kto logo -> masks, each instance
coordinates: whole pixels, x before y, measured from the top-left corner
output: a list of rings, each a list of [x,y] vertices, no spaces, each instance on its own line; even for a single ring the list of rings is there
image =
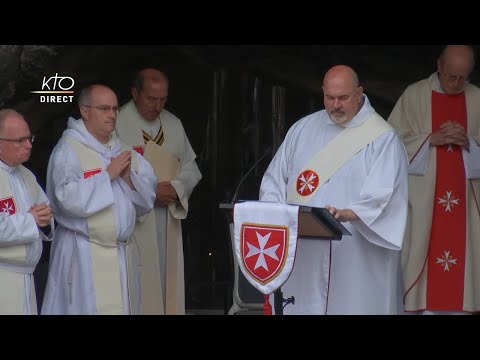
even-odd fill
[[[72,90],[75,84],[75,80],[71,77],[65,76],[59,76],[57,72],[54,76],[49,77],[51,78],[44,77],[41,90],[35,91],[31,91],[31,93],[40,94],[64,94],[62,95],[40,95],[40,103],[72,103],[74,91]],[[66,94],[73,94],[71,95],[64,95]]]

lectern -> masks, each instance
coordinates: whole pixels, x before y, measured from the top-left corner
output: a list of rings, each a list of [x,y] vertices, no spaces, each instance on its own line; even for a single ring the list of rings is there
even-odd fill
[[[334,218],[326,208],[318,208],[303,206],[299,206],[299,215],[298,238],[317,240],[341,240],[344,235],[351,235],[349,231],[337,220]],[[230,245],[233,257],[234,273],[233,300],[233,304],[229,311],[229,314],[234,314],[238,311],[243,310],[261,310],[263,307],[263,294],[252,286],[243,275],[239,268],[237,259],[235,254],[234,243],[233,211],[234,203],[220,203],[219,207],[225,214],[229,224],[230,234]],[[275,314],[282,315],[284,305],[290,303],[294,303],[294,298],[284,299],[280,288],[275,291],[275,303],[274,301]],[[248,290],[249,301],[245,302],[240,294],[239,287],[242,287]]]

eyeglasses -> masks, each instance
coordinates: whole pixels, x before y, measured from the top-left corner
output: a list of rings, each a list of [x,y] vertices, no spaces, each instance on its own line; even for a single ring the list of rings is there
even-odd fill
[[[25,137],[18,139],[10,139],[0,138],[0,140],[14,142],[16,142],[20,144],[25,144],[28,140],[32,145],[35,139],[35,135],[30,135],[32,136]]]
[[[119,110],[119,107],[117,106],[111,106],[105,105],[95,106],[85,105],[85,104],[81,106],[83,106],[89,108],[94,108],[99,110],[104,114],[105,114],[109,113],[112,109],[115,114],[118,114]]]
[[[456,75],[452,75],[445,72],[444,74],[445,78],[448,83],[452,83],[456,81],[460,82],[458,83],[469,82],[470,80],[469,76],[465,77],[460,75],[461,76]]]

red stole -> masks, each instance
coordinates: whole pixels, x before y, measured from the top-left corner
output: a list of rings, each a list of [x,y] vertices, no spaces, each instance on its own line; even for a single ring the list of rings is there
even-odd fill
[[[434,199],[433,216],[429,248],[427,258],[428,264],[426,309],[434,311],[463,311],[463,305],[466,241],[466,184],[465,172],[461,147],[454,145],[437,147],[435,195]],[[467,129],[467,118],[465,94],[449,95],[432,92],[432,132],[439,130],[441,125],[449,120],[457,122]]]

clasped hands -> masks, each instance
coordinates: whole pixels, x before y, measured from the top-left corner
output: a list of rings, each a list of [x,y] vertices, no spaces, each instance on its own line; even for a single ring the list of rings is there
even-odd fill
[[[155,204],[158,206],[168,206],[169,204],[174,202],[178,200],[178,196],[176,191],[172,184],[168,181],[162,181],[157,184],[156,191],[156,197]]]
[[[119,176],[126,181],[128,181],[125,179],[130,177],[131,163],[131,155],[132,157],[131,151],[125,150],[116,157],[111,158],[111,163],[107,166],[106,170],[109,176],[112,181]]]
[[[131,167],[131,159],[132,155],[130,150],[125,150],[116,157],[111,158],[111,163],[107,166],[106,170],[109,175],[111,182],[118,177],[122,178],[129,186],[132,190],[136,190],[132,182],[130,177]]]
[[[51,208],[47,205],[47,204],[43,203],[41,204],[37,204],[31,207],[31,208],[28,212],[32,214],[38,227],[42,228],[47,226],[51,224],[52,214]]]
[[[430,144],[434,146],[452,145],[456,145],[469,150],[469,139],[463,126],[458,123],[454,121],[449,120],[440,126],[440,129],[435,132],[433,132],[430,138]]]

